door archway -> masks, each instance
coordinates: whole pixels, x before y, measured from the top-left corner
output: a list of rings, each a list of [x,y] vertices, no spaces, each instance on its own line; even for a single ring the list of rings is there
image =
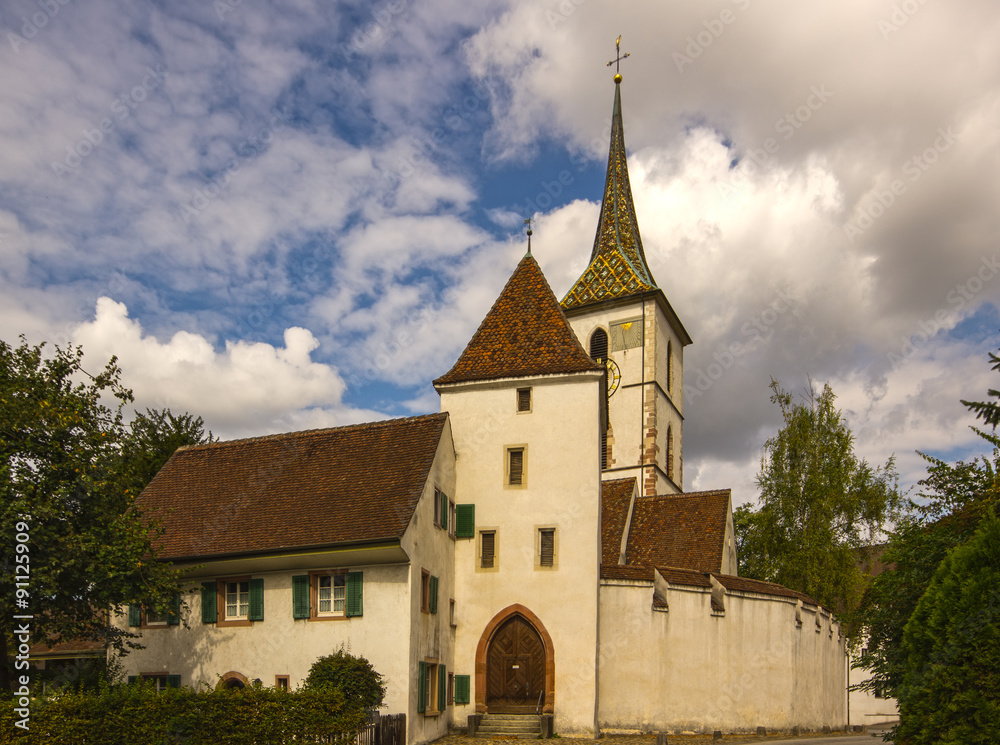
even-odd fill
[[[487,624],[477,649],[476,664],[476,712],[535,713],[541,700],[543,713],[552,714],[554,709],[554,651],[551,638],[538,617],[524,606],[515,603],[499,613]]]

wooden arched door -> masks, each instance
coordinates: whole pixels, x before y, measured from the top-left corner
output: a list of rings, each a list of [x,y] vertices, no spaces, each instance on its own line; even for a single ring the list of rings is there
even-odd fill
[[[514,615],[499,627],[490,641],[487,657],[487,708],[489,712],[512,713],[534,713],[545,687],[545,650],[539,634],[527,620],[519,615]]]

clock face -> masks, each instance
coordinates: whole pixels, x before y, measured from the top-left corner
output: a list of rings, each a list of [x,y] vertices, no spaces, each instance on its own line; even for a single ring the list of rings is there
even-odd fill
[[[619,387],[621,374],[620,373],[620,368],[612,359],[608,358],[605,362],[608,374],[607,377],[608,395],[609,397],[615,393]]]

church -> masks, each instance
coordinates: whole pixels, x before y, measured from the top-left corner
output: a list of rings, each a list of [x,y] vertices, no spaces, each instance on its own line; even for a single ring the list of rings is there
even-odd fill
[[[141,508],[164,525],[159,557],[187,570],[192,591],[165,617],[134,606],[115,622],[140,634],[144,647],[123,660],[130,678],[149,678],[158,685],[299,686],[315,659],[341,648],[368,658],[387,681],[386,713],[406,713],[407,742],[416,745],[468,726],[471,732],[595,737],[613,732],[733,732],[841,728],[847,723],[847,661],[844,634],[828,608],[783,586],[738,577],[730,491],[683,491],[683,351],[692,340],[647,265],[629,183],[621,103],[621,75],[616,76],[606,184],[590,264],[560,302],[530,252],[530,228],[526,253],[453,367],[435,379],[441,413],[181,448],[139,497]]]

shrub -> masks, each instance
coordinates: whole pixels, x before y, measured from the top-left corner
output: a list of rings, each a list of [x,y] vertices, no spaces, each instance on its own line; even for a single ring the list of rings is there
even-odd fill
[[[377,672],[366,658],[353,656],[342,648],[333,654],[319,658],[311,667],[304,685],[310,689],[329,687],[342,693],[347,703],[356,705],[368,709],[375,709],[383,705],[386,689],[382,675]]]
[[[249,688],[241,690],[176,688],[157,692],[152,685],[134,685],[103,686],[98,692],[64,691],[47,698],[37,698],[32,701],[29,733],[26,737],[14,724],[13,706],[9,699],[0,703],[0,745],[20,743],[73,743],[77,745],[172,745],[179,742],[188,745],[278,745],[344,738],[348,743],[365,724],[368,716],[361,706],[346,704],[343,694],[329,687],[288,692],[272,688]]]
[[[968,542],[953,549],[941,563],[904,630],[903,649],[907,661],[903,684],[899,690],[900,722],[896,732],[897,742],[915,745],[945,744],[952,745],[991,745],[1000,739],[1000,562],[1000,520],[994,514],[984,519],[974,536]]]

